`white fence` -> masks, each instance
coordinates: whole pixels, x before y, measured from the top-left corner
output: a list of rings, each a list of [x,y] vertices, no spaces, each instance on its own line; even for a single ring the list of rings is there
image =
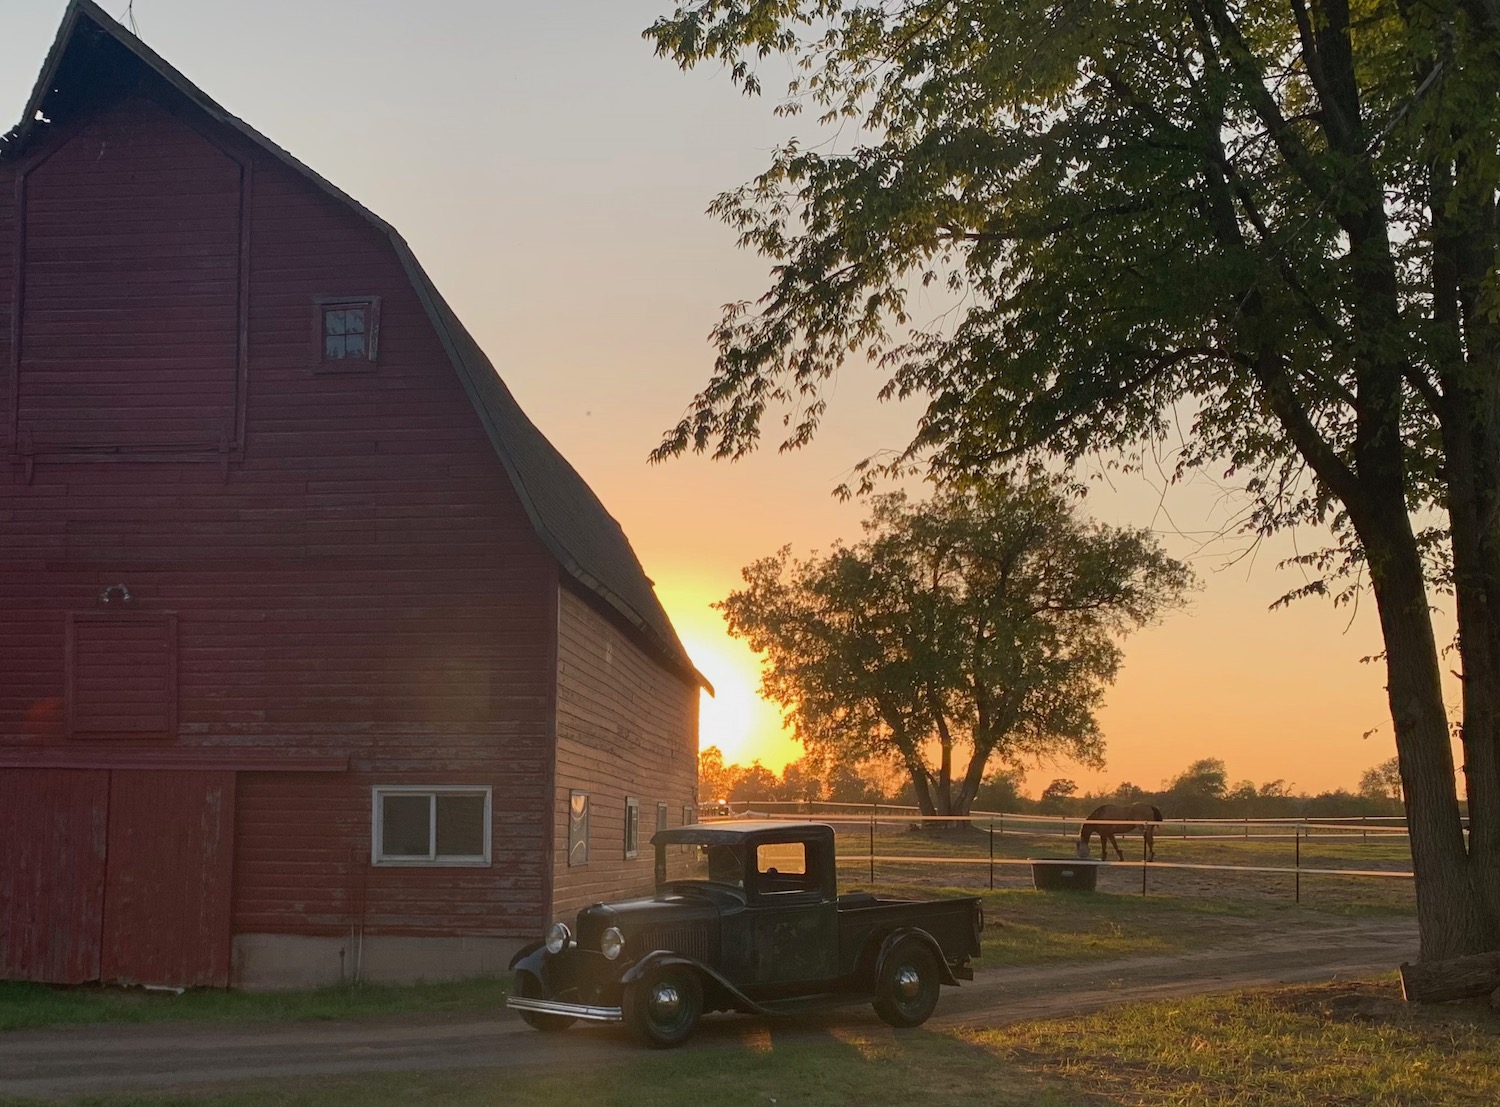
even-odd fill
[[[1334,843],[1365,843],[1407,839],[1405,820],[1399,816],[1362,816],[1327,818],[1164,819],[1154,825],[1156,842],[1179,840],[1194,844],[1237,842],[1285,842],[1291,855],[1287,864],[1244,864],[1146,860],[1144,845],[1139,859],[1107,861],[1069,857],[1034,858],[1005,856],[1006,838],[1045,839],[1054,837],[1073,845],[1087,820],[1083,817],[976,811],[966,816],[924,816],[913,806],[767,801],[744,804],[724,804],[705,816],[708,821],[724,818],[813,821],[832,824],[841,836],[840,866],[866,868],[873,883],[880,865],[941,865],[988,869],[987,885],[994,889],[996,870],[1031,865],[1040,860],[1114,869],[1139,867],[1142,895],[1148,893],[1148,871],[1175,870],[1247,874],[1282,874],[1292,877],[1293,898],[1302,901],[1302,875],[1411,881],[1414,874],[1409,870],[1303,863],[1302,846],[1317,839],[1320,849]],[[987,838],[987,851],[947,856],[877,851],[877,839],[894,827],[907,828],[935,823],[966,823]],[[850,851],[850,838],[866,831],[867,849]],[[1002,843],[1002,855],[996,855],[996,839]]]

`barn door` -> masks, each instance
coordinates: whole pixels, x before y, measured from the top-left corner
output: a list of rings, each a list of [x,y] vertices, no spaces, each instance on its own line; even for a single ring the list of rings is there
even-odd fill
[[[56,983],[82,983],[99,978],[101,920],[104,897],[107,813],[109,773],[60,769],[0,769],[0,921],[0,978]]]
[[[235,774],[231,772],[188,772],[115,771],[110,775],[109,844],[105,883],[102,952],[99,977],[105,981],[180,986],[228,986],[230,959],[230,906]]]

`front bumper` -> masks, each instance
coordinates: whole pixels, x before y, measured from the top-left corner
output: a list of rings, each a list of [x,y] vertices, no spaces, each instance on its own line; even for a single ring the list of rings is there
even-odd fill
[[[510,996],[507,1000],[507,1006],[512,1009],[531,1011],[542,1014],[555,1015],[600,1022],[622,1022],[622,1009],[618,1007],[588,1005],[537,998]]]

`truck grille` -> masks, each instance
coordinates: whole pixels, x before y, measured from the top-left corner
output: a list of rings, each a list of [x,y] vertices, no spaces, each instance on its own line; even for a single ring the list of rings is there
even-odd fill
[[[693,926],[659,926],[645,928],[629,941],[629,952],[632,957],[639,957],[655,950],[669,950],[705,963],[713,963],[717,960],[716,935],[712,933],[713,928],[700,924]]]

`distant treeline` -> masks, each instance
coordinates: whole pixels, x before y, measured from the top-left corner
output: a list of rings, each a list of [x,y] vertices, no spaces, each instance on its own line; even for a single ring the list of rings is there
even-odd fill
[[[1106,792],[1080,792],[1072,780],[1056,778],[1035,799],[1023,791],[1025,770],[1008,767],[987,777],[975,801],[973,810],[1084,816],[1100,804],[1113,801],[1146,801],[1159,807],[1166,818],[1290,818],[1404,814],[1395,758],[1365,771],[1354,791],[1340,789],[1316,794],[1297,793],[1282,779],[1257,785],[1249,779],[1231,784],[1223,760],[1207,758],[1198,760],[1154,790],[1127,781]],[[748,766],[725,764],[717,747],[709,747],[700,754],[699,794],[701,802],[805,801],[916,806],[912,786],[903,773],[878,764],[818,765],[806,757],[788,764],[779,776],[756,761]]]

